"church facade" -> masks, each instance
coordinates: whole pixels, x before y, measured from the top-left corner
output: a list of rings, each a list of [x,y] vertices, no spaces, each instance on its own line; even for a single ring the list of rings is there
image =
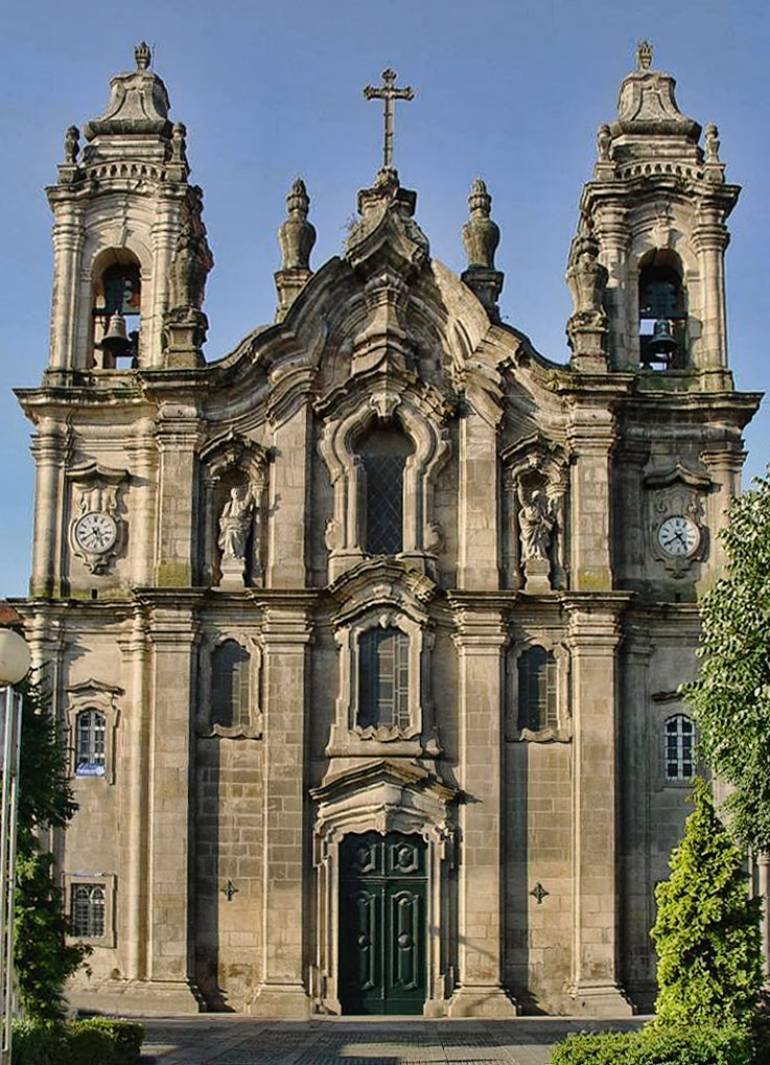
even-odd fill
[[[94,1008],[163,1012],[228,1008],[264,1016],[375,1013],[508,1017],[520,1009],[621,1016],[651,1001],[655,966],[648,931],[654,919],[654,887],[681,832],[694,765],[692,723],[676,689],[695,672],[699,595],[718,572],[724,507],[741,484],[742,434],[760,397],[735,391],[726,353],[724,254],[739,187],[726,181],[715,126],[701,127],[677,108],[672,76],[656,70],[646,42],[621,87],[616,120],[599,128],[595,172],[584,188],[566,273],[575,309],[566,325],[572,358],[562,366],[537,353],[525,334],[501,322],[491,198],[482,180],[473,183],[462,237],[469,265],[459,278],[434,258],[415,217],[416,194],[401,186],[390,155],[393,99],[408,97],[389,70],[371,95],[386,100],[385,166],[358,196],[358,215],[340,255],[313,272],[308,191],[295,181],[281,228],[276,317],[221,358],[205,358],[204,286],[213,262],[202,217],[202,190],[189,182],[184,125],[170,121],[168,93],[141,44],[133,71],[113,77],[107,111],[66,137],[65,158],[47,195],[54,215],[54,282],[50,359],[41,386],[17,392],[33,428],[37,483],[31,595],[16,605],[68,736],[78,813],[55,847],[74,935],[92,944],[91,975],[75,979],[73,1001]]]

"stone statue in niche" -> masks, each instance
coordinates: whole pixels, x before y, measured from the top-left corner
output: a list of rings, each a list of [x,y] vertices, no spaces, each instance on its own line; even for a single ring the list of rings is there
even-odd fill
[[[224,588],[241,588],[245,586],[247,547],[254,520],[256,502],[251,487],[236,487],[231,488],[229,498],[222,509],[219,520],[219,531],[218,544],[222,552],[221,561],[222,576],[220,586]]]
[[[555,504],[541,487],[531,487],[528,493],[523,483],[519,482],[517,492],[519,507],[518,515],[521,555],[525,577],[525,591],[535,593],[551,591],[551,559],[557,516]]]

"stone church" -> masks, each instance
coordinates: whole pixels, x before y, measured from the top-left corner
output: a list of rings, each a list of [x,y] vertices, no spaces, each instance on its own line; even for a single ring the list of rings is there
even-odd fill
[[[384,165],[357,198],[358,213],[339,255],[313,270],[309,197],[301,179],[292,184],[280,229],[275,321],[254,327],[230,354],[207,352],[204,289],[213,261],[202,216],[202,189],[190,183],[184,125],[169,118],[169,97],[145,43],[135,49],[135,70],[114,76],[105,113],[67,134],[57,182],[46,191],[53,214],[54,278],[49,363],[40,386],[17,392],[32,426],[37,479],[31,594],[17,605],[68,736],[78,813],[56,850],[73,935],[92,944],[91,975],[76,977],[72,1001],[98,1009],[165,1012],[228,1009],[264,1016],[375,1013],[507,1017],[521,1010],[620,1016],[651,1001],[655,968],[648,932],[654,918],[654,891],[681,830],[694,766],[694,728],[676,688],[695,672],[699,596],[718,570],[724,507],[741,484],[742,434],[760,396],[735,391],[726,351],[724,255],[739,188],[726,180],[716,127],[685,117],[645,41],[620,89],[616,118],[598,129],[596,166],[582,193],[565,276],[575,305],[567,324],[570,363],[552,362],[497,310],[504,279],[494,262],[499,236],[485,182],[474,181],[461,234],[468,265],[459,277],[433,258],[416,215],[417,194],[401,185],[392,160],[394,106],[411,95],[389,70],[366,93],[385,109]]]

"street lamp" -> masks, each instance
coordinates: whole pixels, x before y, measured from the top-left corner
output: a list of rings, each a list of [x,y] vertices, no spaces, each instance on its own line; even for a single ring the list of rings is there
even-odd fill
[[[0,1004],[2,1029],[0,1033],[0,1064],[10,1065],[12,1032],[13,992],[14,909],[17,796],[22,704],[22,696],[13,689],[26,675],[30,666],[30,652],[25,640],[11,629],[0,629],[0,773],[2,777],[0,821]]]

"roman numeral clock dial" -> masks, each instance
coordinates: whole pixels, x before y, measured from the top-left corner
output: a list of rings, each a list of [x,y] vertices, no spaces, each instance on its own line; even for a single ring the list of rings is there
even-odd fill
[[[117,536],[117,526],[114,520],[109,514],[101,512],[89,512],[81,517],[75,525],[74,536],[79,546],[84,550],[94,554],[102,554],[108,551],[115,544]]]
[[[700,541],[700,530],[694,521],[687,517],[679,515],[668,517],[658,528],[658,541],[664,552],[673,557],[684,558],[692,556],[698,548]]]

